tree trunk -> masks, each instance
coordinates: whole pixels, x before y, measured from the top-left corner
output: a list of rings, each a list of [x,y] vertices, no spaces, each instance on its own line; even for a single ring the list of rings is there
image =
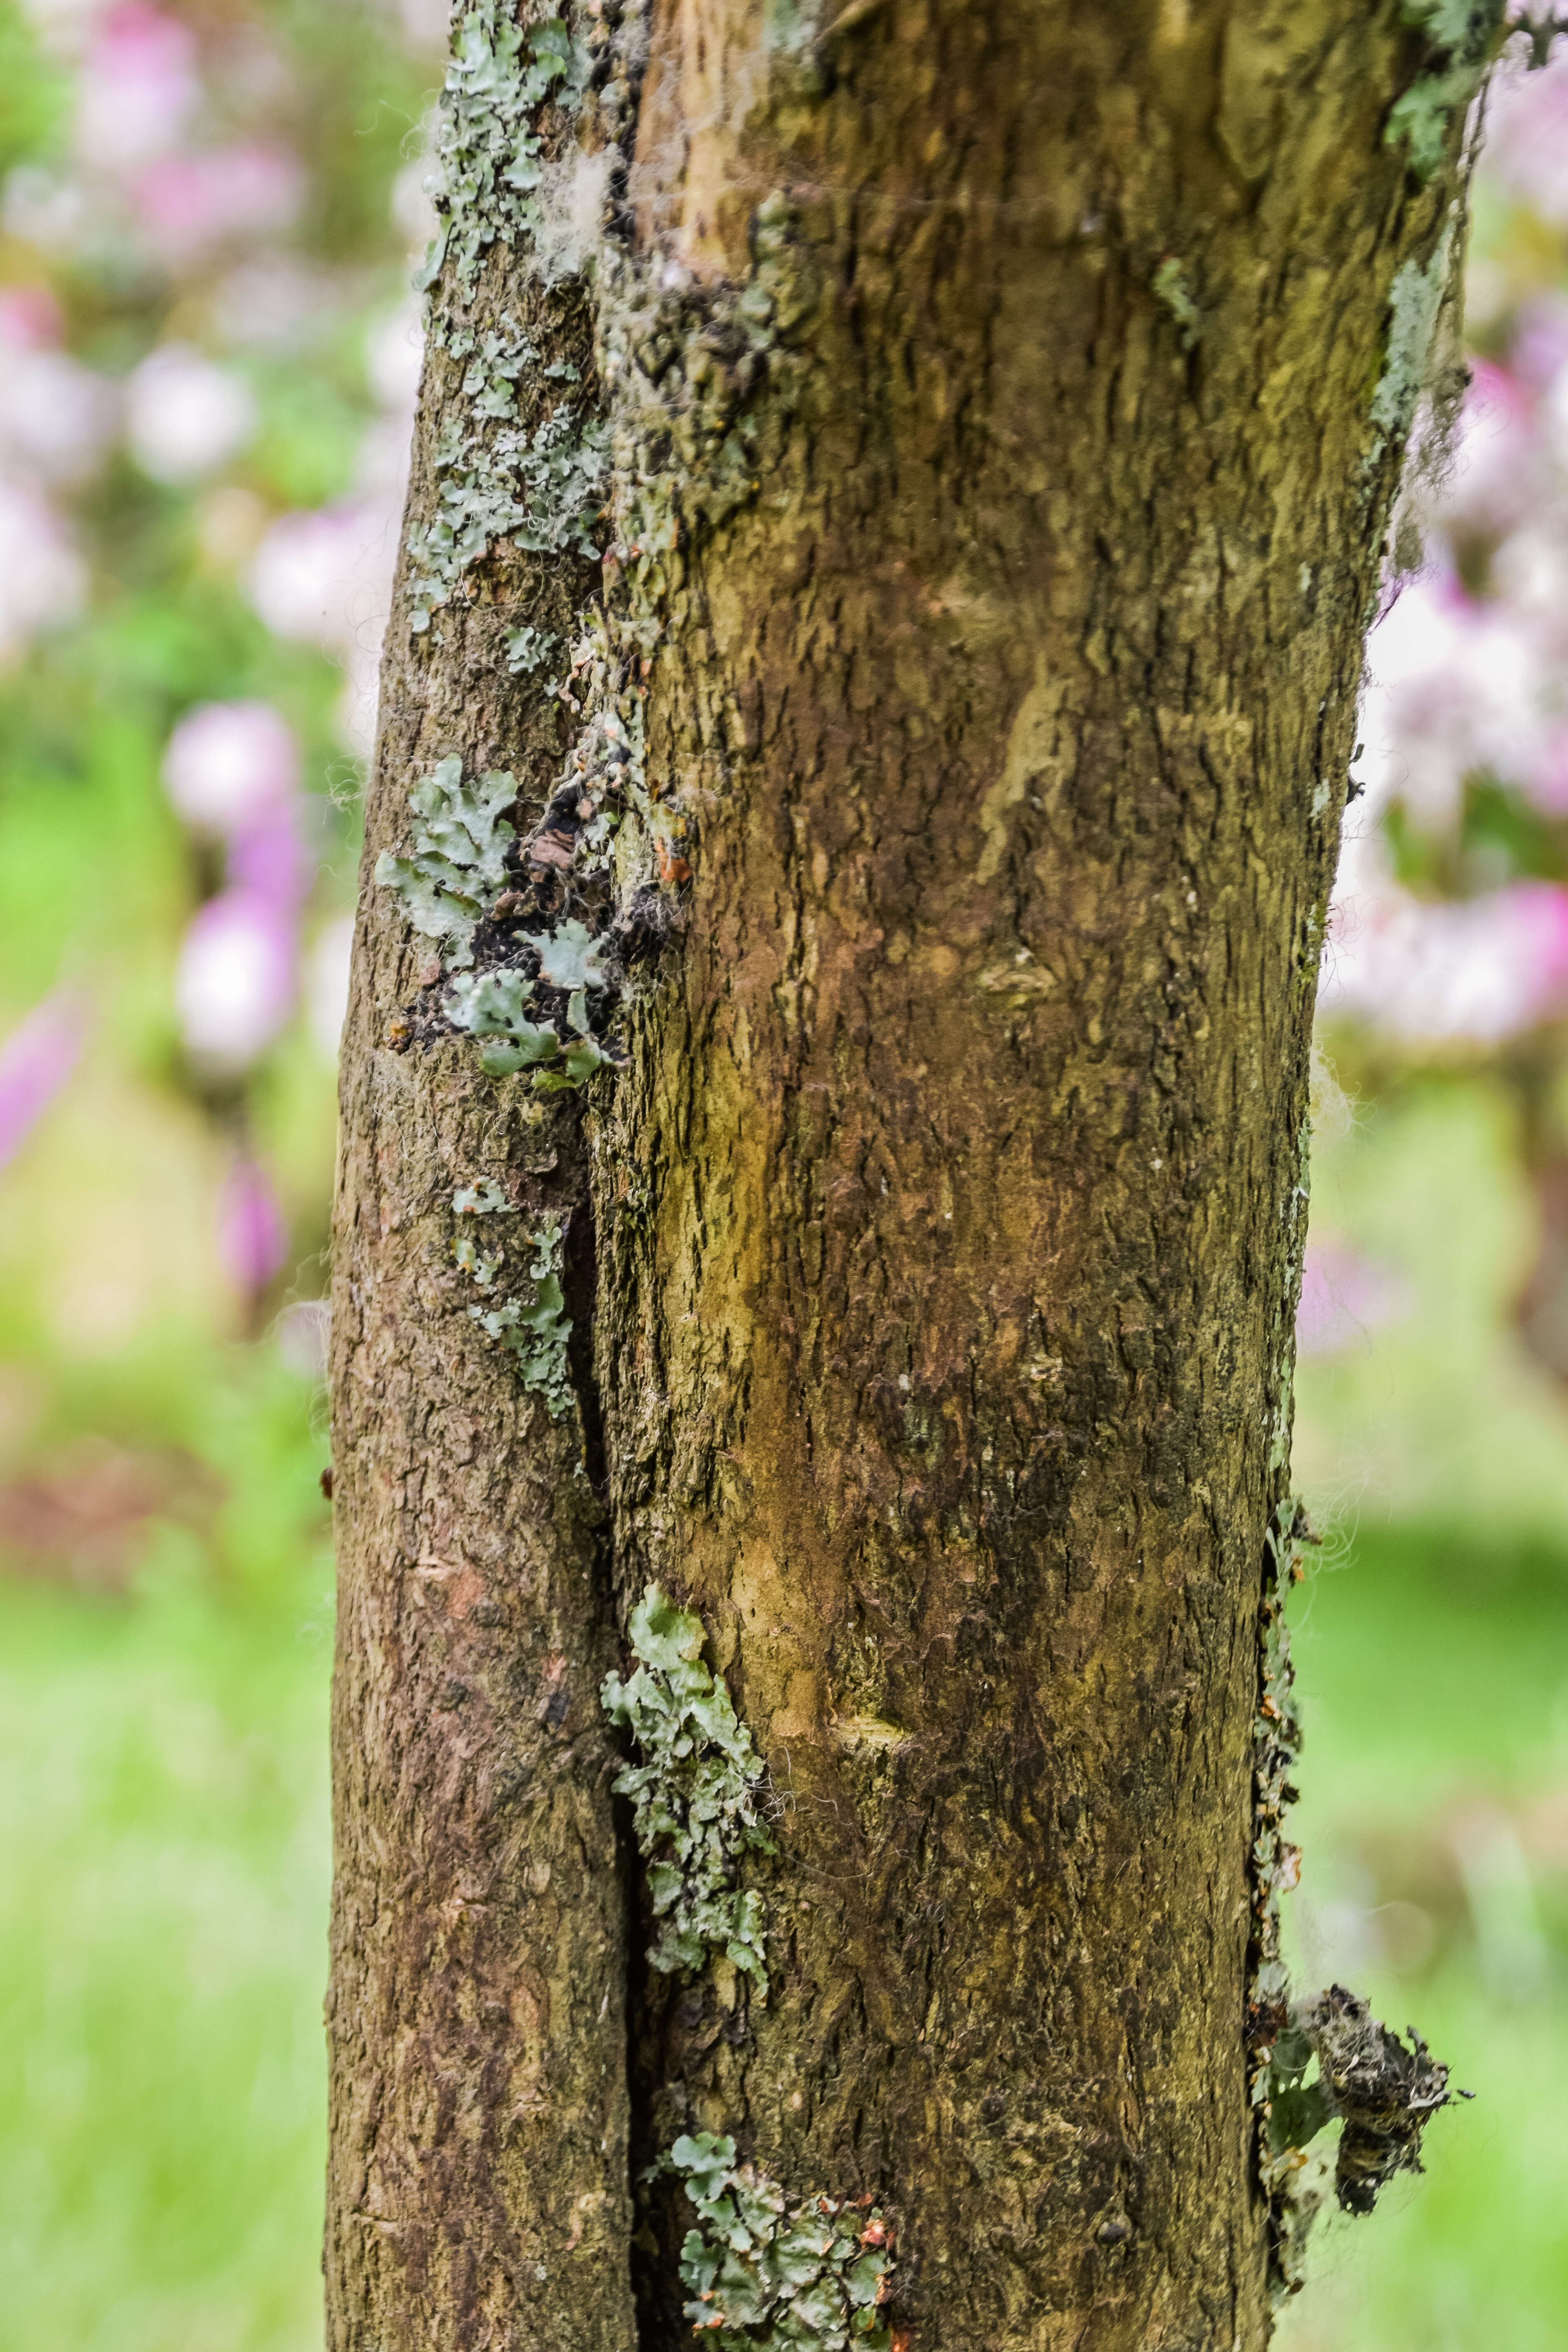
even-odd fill
[[[1254,1822],[1259,1649],[1288,1478],[1291,1331],[1305,1213],[1307,1058],[1317,969],[1387,511],[1453,256],[1458,144],[1489,12],[1458,48],[1363,0],[1166,0],[1089,10],[1057,0],[862,0],[821,20],[744,0],[593,1],[575,42],[468,0],[449,88],[440,259],[398,606],[389,631],[344,1085],[333,1333],[340,1573],[328,2312],[334,2352],[469,2347],[658,2352],[688,2340],[694,2199],[680,2136],[716,2135],[775,2190],[892,2262],[863,2324],[921,2348],[1261,2347],[1276,2215],[1258,2174],[1247,1974],[1272,1964],[1277,1821]],[[610,1783],[629,1757],[598,1695],[648,1584],[690,1611],[761,1760],[774,1854],[727,1846],[721,1903],[755,1894],[767,1989],[740,1928],[668,1970],[667,1892]],[[492,769],[515,778],[514,844],[419,835],[409,793],[449,763],[449,809]],[[842,2341],[805,2300],[746,2317],[721,2284],[707,2306],[724,2346]]]

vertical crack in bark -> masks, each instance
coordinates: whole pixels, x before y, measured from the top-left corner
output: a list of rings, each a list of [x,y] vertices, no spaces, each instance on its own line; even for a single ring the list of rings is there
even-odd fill
[[[682,2135],[733,2136],[786,2192],[889,2196],[910,2252],[899,2298],[920,2343],[1032,2344],[1044,2309],[1100,2352],[1135,2352],[1156,2333],[1261,2344],[1265,2221],[1243,2163],[1244,1805],[1258,1599],[1250,1530],[1280,1488],[1255,1411],[1275,1361],[1263,1297],[1289,1255],[1289,1097],[1311,1010],[1296,945],[1331,872],[1364,604],[1375,566],[1360,476],[1390,275],[1434,244],[1446,188],[1413,192],[1380,135],[1392,89],[1388,30],[1352,10],[1308,10],[1281,49],[1202,0],[1149,48],[1113,13],[929,0],[840,15],[826,74],[807,12],[660,0],[645,121],[643,0],[604,0],[572,17],[459,0],[443,152],[453,167],[368,840],[407,868],[409,794],[444,762],[520,779],[506,887],[468,914],[419,900],[477,960],[456,1029],[392,893],[366,891],[348,1040],[334,1327],[342,1523],[330,2313],[332,2352],[525,2341],[531,2352],[616,2352],[679,2343],[681,2190],[631,2186]],[[600,1687],[645,1579],[693,1601],[793,1804],[773,1889],[776,1976],[765,2008],[722,1975],[656,1976]],[[453,1187],[507,1178],[521,1218],[570,1218],[563,1277],[577,1415],[554,1422],[459,1311],[449,1268]],[[1205,341],[1188,355],[1152,286],[1163,252],[1192,257]],[[701,910],[657,992],[639,975],[695,866]],[[529,1095],[531,1075],[596,1085],[599,1101]],[[1308,211],[1321,268],[1285,270]],[[1163,135],[1128,142],[1111,93]]]

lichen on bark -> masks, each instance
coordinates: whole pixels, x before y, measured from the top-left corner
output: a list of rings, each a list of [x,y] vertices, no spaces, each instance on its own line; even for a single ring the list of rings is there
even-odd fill
[[[757,1891],[734,1885],[745,1854],[774,1855],[778,1848],[762,1812],[766,1770],[722,1684],[701,1660],[705,1634],[701,1621],[651,1584],[632,1613],[627,1634],[637,1664],[630,1677],[607,1676],[601,1697],[612,1722],[629,1734],[643,1760],[626,1766],[615,1780],[616,1792],[632,1800],[634,1825],[657,1933],[648,1958],[660,1972],[700,1969],[713,1951],[752,1978],[763,1999],[768,1991],[763,1901]]]
[[[882,2309],[891,2287],[891,2233],[885,2216],[868,2198],[851,2206],[819,2192],[792,2199],[757,2166],[738,2162],[734,2140],[710,2134],[678,2138],[668,2158],[698,2217],[681,2246],[680,2278],[690,2295],[683,2315],[723,2352],[890,2352],[892,2340]]]
[[[545,18],[473,0],[456,20],[426,371],[366,852],[415,868],[364,894],[347,1047],[334,1317],[341,1551],[330,2289],[332,2352],[617,2351],[685,2343],[687,2194],[658,2158],[731,2144],[793,2213],[820,2180],[839,2212],[899,2214],[898,2328],[921,2344],[1263,2345],[1271,2223],[1245,2045],[1262,1540],[1286,1490],[1307,1035],[1394,451],[1370,411],[1399,271],[1436,252],[1454,193],[1456,126],[1429,184],[1384,135],[1413,58],[1393,10],[1201,0],[1155,14],[927,0],[832,12],[705,0]],[[680,1593],[771,1780],[764,2002],[732,1956],[647,1969],[603,1685],[646,1588]],[[566,1407],[558,1417],[470,1321],[476,1274],[452,1263],[454,1194],[504,1223],[559,1241]],[[408,801],[455,759],[460,793],[516,789],[459,841]]]

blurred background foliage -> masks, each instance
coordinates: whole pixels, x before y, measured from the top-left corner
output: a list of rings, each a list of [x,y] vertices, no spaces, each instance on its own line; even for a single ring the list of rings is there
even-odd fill
[[[331,1567],[320,1383],[333,1108],[361,768],[369,742],[420,347],[408,270],[426,237],[420,130],[441,74],[442,0],[0,0],[0,2352],[301,2352],[318,2343]],[[1396,2026],[1414,2017],[1478,2101],[1433,2126],[1426,2180],[1398,2183],[1372,2221],[1321,2224],[1310,2284],[1283,2322],[1290,2352],[1526,2352],[1562,2343],[1568,2301],[1568,2146],[1557,2099],[1568,2040],[1568,58],[1527,79],[1514,59],[1492,97],[1468,294],[1472,379],[1451,471],[1416,501],[1425,552],[1374,635],[1346,856],[1325,965],[1296,1463],[1324,1546],[1294,1605],[1304,1713],[1303,1882],[1289,1925],[1303,1981],[1352,1981]]]

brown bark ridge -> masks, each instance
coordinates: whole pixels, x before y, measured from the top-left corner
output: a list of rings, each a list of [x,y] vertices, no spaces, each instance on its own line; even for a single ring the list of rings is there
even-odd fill
[[[464,267],[457,197],[421,412],[409,544],[426,557],[488,322],[528,331],[516,415],[611,425],[594,556],[494,515],[435,597],[411,555],[388,635],[369,856],[407,848],[409,792],[447,757],[517,777],[516,922],[579,919],[605,946],[621,1070],[552,1096],[479,1071],[399,894],[365,876],[345,1070],[334,1304],[334,1447],[340,1563],[327,2309],[332,2352],[468,2347],[660,2352],[689,2337],[679,2254],[692,2207],[657,2165],[681,2132],[725,2136],[790,2198],[873,2199],[896,2227],[895,2347],[1242,2352],[1267,2341],[1270,2210],[1258,2185],[1244,2019],[1256,1930],[1251,1776],[1268,1532],[1285,1496],[1311,1006],[1385,518],[1455,226],[1459,110],[1421,172],[1390,110],[1450,58],[1392,4],[868,0],[817,16],[746,0],[602,1],[534,112],[549,209]],[[764,1905],[768,1993],[729,1961],[658,1974],[596,1687],[649,1580],[692,1609],[770,1776],[777,1855],[744,1865]],[[497,1184],[521,1226],[565,1222],[574,1402],[558,1420],[469,1312],[476,1294],[451,1257],[456,1190]],[[568,641],[596,610],[613,652],[607,702],[552,692],[506,653],[521,624]],[[474,936],[475,963],[534,973],[500,907]],[[603,767],[605,710],[647,733],[629,762]],[[613,866],[584,850],[604,807],[620,822]],[[563,763],[585,796],[542,835]],[[508,12],[468,0],[462,43]]]

